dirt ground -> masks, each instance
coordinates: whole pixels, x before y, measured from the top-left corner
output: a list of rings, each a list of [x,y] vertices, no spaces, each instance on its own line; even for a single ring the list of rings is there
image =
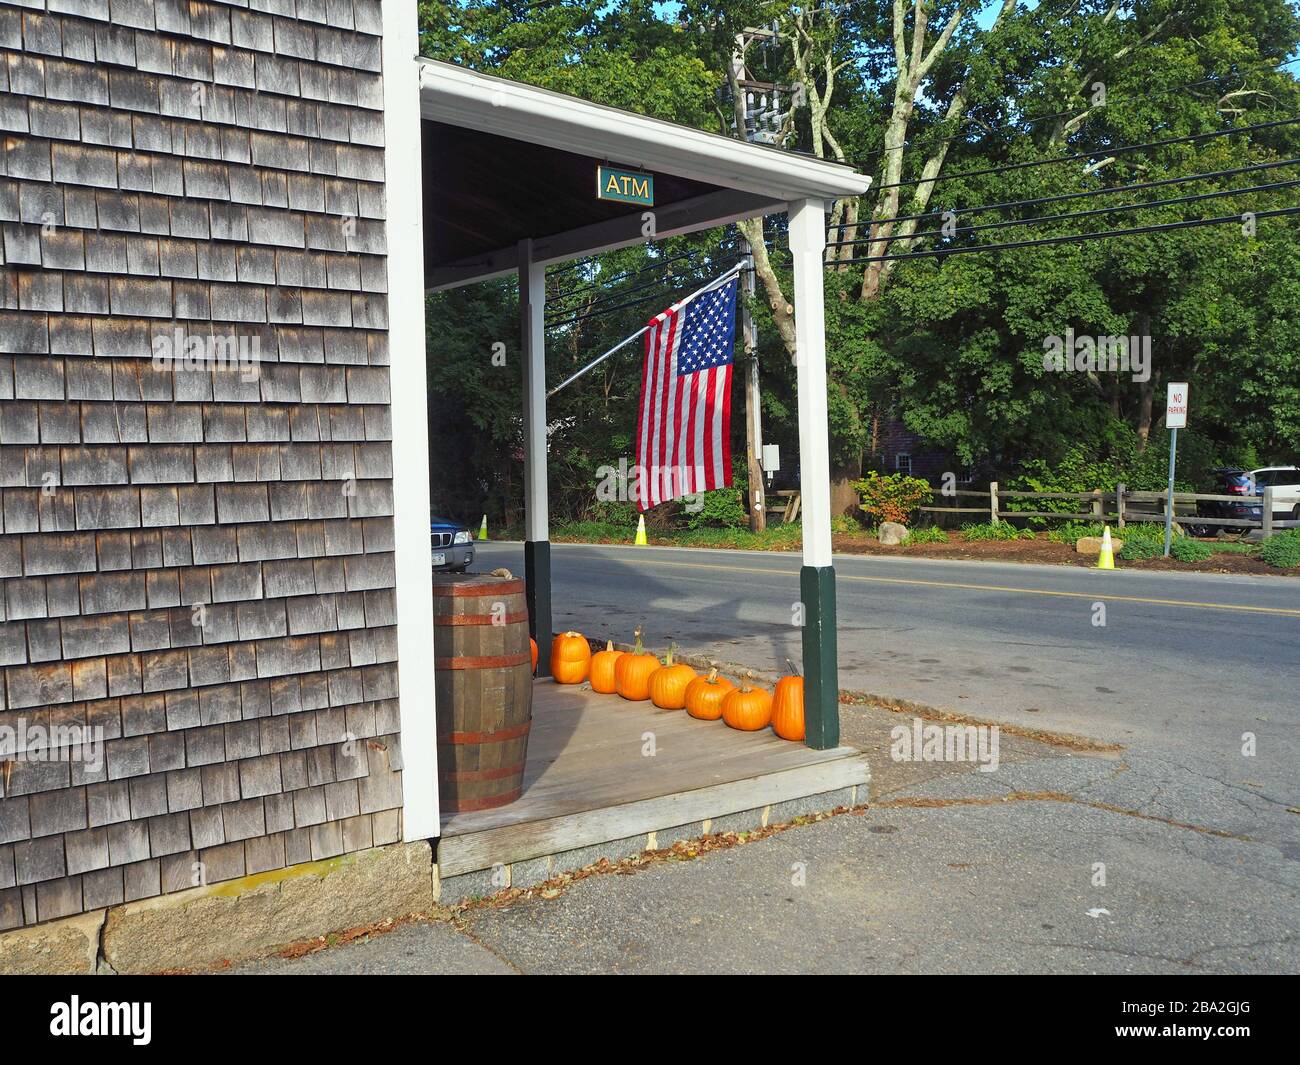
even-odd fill
[[[833,534],[833,550],[847,554],[919,557],[941,559],[1014,562],[1086,567],[1096,566],[1096,555],[1078,555],[1073,546],[1046,539],[1042,534],[1033,540],[997,541],[967,541],[961,531],[951,531],[947,542],[899,546],[883,546],[871,533]],[[1217,552],[1202,562],[1181,562],[1174,559],[1116,560],[1116,567],[1130,569],[1300,577],[1300,568],[1282,569],[1271,566],[1256,557],[1227,552]],[[652,531],[648,534],[651,545],[666,546],[783,551],[798,551],[798,537],[781,540],[750,539],[746,531],[743,540],[726,539],[720,530],[719,542],[684,541]],[[630,542],[630,537],[608,537],[568,534],[561,528],[552,532],[553,542],[614,544]]]
[[[949,542],[907,546],[885,546],[866,533],[833,536],[834,550],[848,554],[891,555],[968,560],[1004,561],[1091,567],[1096,565],[1096,556],[1079,555],[1072,546],[1041,538],[1012,541],[967,541],[961,532],[951,532]],[[1216,552],[1211,558],[1201,562],[1189,563],[1163,558],[1116,562],[1119,567],[1136,569],[1292,576],[1300,576],[1300,570],[1284,570],[1271,566],[1259,559],[1239,554]]]

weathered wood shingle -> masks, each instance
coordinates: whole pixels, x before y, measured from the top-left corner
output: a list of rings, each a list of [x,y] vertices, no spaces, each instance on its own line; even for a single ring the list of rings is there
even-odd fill
[[[0,0],[0,337],[0,718],[91,729],[102,743],[96,763],[72,737],[27,751],[0,785],[0,930],[192,886],[196,863],[210,882],[400,839],[400,742],[397,710],[383,173],[379,0]]]

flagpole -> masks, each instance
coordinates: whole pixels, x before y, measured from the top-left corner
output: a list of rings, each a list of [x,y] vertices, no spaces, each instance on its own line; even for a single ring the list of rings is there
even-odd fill
[[[547,392],[549,398],[648,331],[651,326],[647,324],[568,377],[562,382]],[[671,306],[680,308],[699,296],[723,283],[745,266],[748,260],[741,259],[721,275],[685,297]]]

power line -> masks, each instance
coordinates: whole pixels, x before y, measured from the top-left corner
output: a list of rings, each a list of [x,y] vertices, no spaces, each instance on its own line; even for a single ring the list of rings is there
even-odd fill
[[[919,214],[896,216],[885,219],[869,219],[828,227],[828,230],[845,229],[912,221],[945,214],[957,215],[1031,206],[1123,192],[1137,191],[1289,166],[1300,163],[1300,156],[1289,159],[1265,162],[1216,171],[1082,191],[992,204],[929,211]]]
[[[910,253],[902,253],[827,261],[824,266],[831,266],[908,259],[931,258],[950,255],[1052,245],[1075,241],[1082,242],[1163,231],[1193,228],[1208,225],[1243,222],[1241,213],[1206,219],[1199,219],[1114,230],[1091,234],[1076,234],[989,245],[977,245]],[[1288,207],[1250,213],[1256,220],[1300,213],[1300,207]]]
[[[1113,98],[1108,95],[1106,103],[1100,107],[1109,107],[1112,102],[1130,102],[1136,99],[1152,99],[1181,92],[1228,77],[1230,75],[1209,75],[1197,81],[1136,97],[1129,96]],[[1073,108],[1068,110],[1021,120],[1018,124],[1022,126],[1032,126],[1041,122],[1074,114],[1079,108]],[[1275,64],[1267,64],[1252,68],[1251,72],[1275,72],[1300,62],[1299,58]],[[887,146],[864,153],[863,159],[892,151],[901,150],[916,142],[912,140],[893,146]],[[866,165],[861,160],[851,165]],[[963,120],[969,122],[971,117],[966,115]]]
[[[594,299],[585,309],[576,311],[573,307],[567,308],[559,307],[548,313],[548,318],[554,318],[569,314],[577,313],[582,314],[598,307],[610,300],[620,298],[646,289],[660,287],[664,280],[656,276],[646,283],[628,288],[616,293],[612,292]],[[557,296],[556,301],[571,297],[572,293],[565,296]]]
[[[578,322],[599,318],[630,307],[641,307],[651,303],[658,303],[665,307],[672,303],[672,293],[660,292],[653,295],[643,296],[639,299],[631,299],[626,303],[617,303],[611,307],[604,307],[595,311],[587,311],[560,321],[549,321],[546,325],[546,329],[557,329],[565,325],[574,325]],[[735,273],[747,273],[754,267],[743,267]],[[741,260],[741,255],[732,260],[733,265]]]
[[[1300,179],[1233,189],[1212,191],[1186,196],[1097,208],[1083,211],[1021,219],[1006,219],[995,222],[957,228],[951,233],[946,233],[941,229],[908,234],[904,237],[894,236],[847,240],[828,243],[827,247],[841,247],[865,244],[887,243],[898,240],[912,240],[930,236],[952,237],[964,233],[1041,223],[1062,221],[1147,208],[1170,206],[1241,194],[1273,191],[1300,185]]]
[[[666,278],[655,277],[645,283],[618,292],[608,292],[601,296],[595,297],[587,307],[575,313],[583,313],[600,306],[612,299],[618,299],[630,294],[660,285]],[[621,279],[633,277],[651,270],[659,271],[664,269],[669,265],[670,259],[663,262],[610,279],[609,284]],[[709,269],[728,261],[734,261],[734,256],[729,260],[724,257],[716,264],[711,255],[707,260],[692,258],[689,266],[699,269]],[[568,300],[581,292],[604,287],[600,285],[592,285],[580,290],[555,296],[556,301]],[[561,307],[550,313],[552,317],[559,315],[574,313],[576,309]],[[688,256],[679,256],[670,261],[677,261]]]
[[[692,249],[683,253],[653,262],[639,268],[630,269],[607,279],[597,281],[559,295],[555,299],[563,300],[593,289],[602,288],[619,281],[653,270],[658,270],[672,263],[687,259],[694,259],[702,255],[717,254],[699,249]],[[727,244],[719,245],[718,252],[724,253],[729,250]]]
[[[941,174],[929,179],[915,179],[876,186],[877,190],[934,183],[963,178],[993,175],[1035,167],[1092,158],[1096,156],[1115,155],[1125,152],[1204,140],[1300,123],[1300,116],[1199,134],[1182,136],[1137,144],[1106,148],[1048,159],[1023,162],[952,174]]]

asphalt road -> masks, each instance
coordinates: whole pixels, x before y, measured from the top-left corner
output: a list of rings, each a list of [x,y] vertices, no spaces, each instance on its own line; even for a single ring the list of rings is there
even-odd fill
[[[1300,762],[1300,580],[901,559],[837,557],[841,687],[953,710],[973,717],[1110,741],[1124,749],[1100,755],[1007,733],[996,773],[963,765],[893,762],[889,731],[907,716],[873,704],[842,706],[843,738],[869,752],[873,776],[870,808],[685,861],[653,862],[631,875],[592,875],[550,897],[477,908],[295,959],[254,962],[236,971],[252,973],[851,972],[1293,973],[1300,970],[1300,804],[1296,769]],[[555,625],[626,640],[640,622],[654,647],[673,639],[686,650],[771,672],[799,653],[799,631],[791,622],[799,560],[793,555],[556,545],[553,553]],[[523,568],[520,544],[481,544],[477,569]],[[1254,734],[1256,754],[1242,754],[1244,733]],[[1093,625],[1097,602],[1105,605],[1105,626]]]
[[[1120,743],[1157,776],[1147,805],[1153,813],[1249,835],[1261,834],[1300,851],[1300,818],[1286,810],[1300,805],[1300,580],[1293,578],[1168,573],[960,561],[836,556],[840,677],[841,688],[918,702],[986,719]],[[640,623],[652,647],[674,642],[689,651],[772,672],[800,659],[800,630],[792,622],[801,559],[793,554],[555,544],[553,551],[553,625],[628,641]],[[522,546],[515,543],[481,543],[475,569],[505,566],[522,573]],[[1255,736],[1255,755],[1242,754],[1247,732]],[[1124,789],[1126,804],[1140,795],[1138,784]]]

